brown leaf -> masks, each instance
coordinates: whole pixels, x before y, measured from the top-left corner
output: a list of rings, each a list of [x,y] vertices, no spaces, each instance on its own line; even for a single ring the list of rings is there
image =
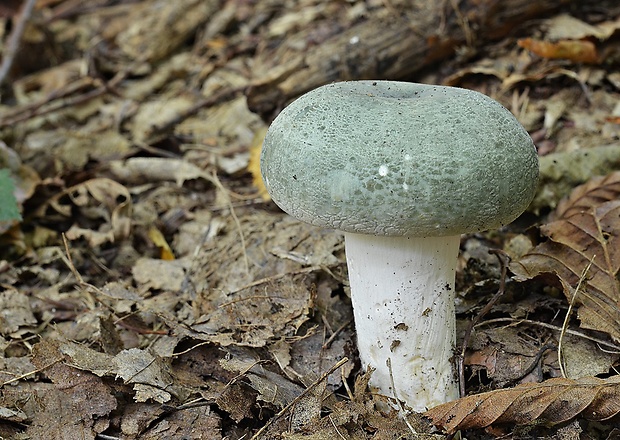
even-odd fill
[[[37,321],[32,310],[27,296],[12,287],[8,286],[0,294],[0,334],[5,335],[10,335],[14,337],[20,336],[23,333],[30,331],[30,327],[36,324]]]
[[[250,160],[247,168],[252,176],[253,184],[258,190],[259,194],[264,201],[269,201],[270,197],[264,184],[260,170],[260,156],[263,142],[266,132],[266,128],[262,128],[257,131],[250,147]]]
[[[103,431],[107,427],[98,423],[99,419],[108,416],[117,406],[117,401],[107,383],[96,375],[69,365],[66,357],[60,349],[62,344],[57,341],[43,340],[34,346],[32,363],[46,375],[53,383],[42,396],[23,396],[28,400],[34,400],[39,407],[34,413],[33,421],[27,431],[31,438],[95,438],[95,435]]]
[[[233,345],[256,347],[265,346],[268,340],[287,334],[291,334],[309,319],[309,312],[312,299],[307,285],[312,282],[312,277],[305,273],[300,274],[290,274],[250,286],[230,294],[230,301],[221,304],[212,312],[202,315],[188,328],[173,324],[175,333],[227,346]],[[306,287],[302,293],[300,286]]]
[[[88,229],[75,223],[66,233],[67,239],[74,240],[84,236],[92,247],[128,237],[130,233],[131,223],[129,218],[132,207],[131,197],[127,188],[113,180],[105,178],[94,178],[71,187],[55,195],[39,209],[39,216],[49,215],[48,208],[64,217],[73,217],[78,209],[82,223],[88,223]]]
[[[182,186],[185,181],[201,178],[210,181],[214,180],[206,171],[191,163],[183,159],[140,157],[136,157],[125,160],[113,161],[108,162],[108,167],[115,180],[131,184],[139,184],[157,182],[176,181],[177,185]]]
[[[537,421],[553,424],[562,423],[580,415],[590,420],[604,421],[620,414],[620,376],[615,376],[608,379],[601,379],[590,377],[574,380],[562,378],[554,378],[541,383],[523,384],[511,389],[493,391],[470,396],[440,405],[426,412],[425,416],[431,419],[432,423],[450,433],[463,429],[479,429],[495,424],[515,424],[522,425]]]
[[[174,411],[164,417],[154,419],[152,424],[145,433],[139,436],[140,440],[156,440],[164,438],[173,439],[196,439],[200,438],[205,439],[219,440],[222,439],[222,429],[220,416],[209,405],[195,407],[185,408],[181,411]]]
[[[620,342],[620,288],[617,276],[620,270],[620,172],[615,172],[606,177],[596,178],[575,189],[567,200],[560,203],[553,216],[555,220],[541,227],[541,232],[549,238],[518,260],[512,263],[510,268],[520,280],[529,279],[544,273],[553,273],[558,277],[563,287],[565,295],[570,302],[582,273],[592,260],[592,265],[575,299],[579,307],[579,315],[581,327],[606,332],[615,340]]]
[[[555,59],[566,59],[575,62],[582,63],[597,64],[600,62],[596,47],[592,42],[585,40],[563,40],[556,42],[551,42],[536,40],[529,38],[518,40],[518,45],[544,58]]]

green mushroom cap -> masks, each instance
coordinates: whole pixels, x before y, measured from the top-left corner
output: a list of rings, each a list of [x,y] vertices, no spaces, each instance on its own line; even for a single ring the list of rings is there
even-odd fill
[[[459,88],[387,81],[350,81],[322,86],[300,97],[283,110],[269,127],[261,155],[261,170],[266,187],[275,203],[291,215],[307,223],[356,233],[423,237],[453,235],[496,228],[509,223],[524,211],[534,197],[538,176],[538,161],[536,151],[530,136],[513,115],[499,103],[478,92]]]

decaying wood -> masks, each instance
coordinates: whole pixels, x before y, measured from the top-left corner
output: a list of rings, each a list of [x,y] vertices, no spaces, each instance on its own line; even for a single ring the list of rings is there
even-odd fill
[[[404,2],[388,16],[373,16],[330,38],[322,44],[304,48],[294,52],[290,47],[280,46],[276,49],[262,53],[257,60],[256,72],[259,78],[272,78],[268,81],[249,89],[249,103],[251,110],[267,115],[293,98],[323,84],[338,80],[379,78],[384,79],[405,79],[426,67],[454,55],[459,48],[465,46],[472,50],[486,42],[506,36],[517,26],[530,19],[543,17],[576,0],[541,0],[534,2],[527,0],[475,0],[431,2],[420,0],[413,2]],[[309,41],[312,28],[303,28],[297,39]],[[269,76],[269,71],[278,73]]]

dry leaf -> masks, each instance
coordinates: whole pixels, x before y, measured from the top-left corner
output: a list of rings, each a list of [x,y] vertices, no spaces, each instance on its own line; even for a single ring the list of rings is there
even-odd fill
[[[172,260],[168,261],[161,259],[152,259],[144,257],[138,260],[132,269],[133,278],[140,287],[140,291],[146,294],[153,290],[163,290],[175,292],[181,292],[183,288],[183,284],[186,277],[187,261],[179,260]]]
[[[262,199],[268,201],[270,197],[264,184],[260,170],[260,156],[263,142],[267,129],[263,128],[256,133],[254,138],[250,147],[250,160],[248,166],[248,170],[252,175],[253,185],[257,188]]]
[[[37,321],[34,315],[28,297],[14,288],[9,286],[5,286],[4,291],[0,292],[0,334],[7,336],[18,337],[25,333],[32,331],[32,327],[36,325]]]
[[[181,94],[181,96],[163,96],[156,99],[152,99],[141,104],[133,119],[132,135],[135,142],[147,142],[153,131],[153,127],[164,126],[170,123],[170,121],[178,119],[180,115],[185,113],[195,105],[196,97]]]
[[[223,369],[237,373],[243,373],[249,380],[249,386],[258,392],[257,399],[275,406],[276,408],[281,409],[290,403],[303,392],[304,388],[281,375],[269,370],[259,363],[260,359],[256,352],[246,347],[233,347],[227,347],[227,353],[226,357],[220,360],[220,364]],[[239,405],[243,401],[239,401],[235,404]]]
[[[175,181],[178,186],[182,186],[185,181],[201,178],[212,182],[213,178],[208,173],[195,165],[182,159],[142,157],[136,157],[121,161],[109,161],[108,166],[110,171],[116,180],[131,184],[140,184],[169,181]]]
[[[563,40],[555,42],[551,42],[536,40],[529,38],[518,40],[518,45],[544,58],[555,59],[566,59],[571,61],[580,63],[597,64],[600,62],[596,47],[592,42],[585,40]]]
[[[219,344],[223,346],[236,345],[256,347],[264,347],[269,339],[293,334],[305,322],[309,319],[309,313],[312,302],[309,286],[313,279],[311,274],[287,275],[277,279],[246,288],[229,295],[230,301],[221,304],[211,312],[200,316],[189,328],[179,327],[175,329],[179,334]]]
[[[0,140],[0,168],[8,168],[11,173],[11,177],[15,183],[14,195],[17,201],[20,205],[32,196],[37,186],[40,182],[40,178],[34,169],[28,166],[23,164],[18,154],[12,149],[7,146],[4,142]]]
[[[144,60],[155,61],[160,60],[171,54],[180,45],[218,9],[218,1],[185,0],[174,2],[156,0],[152,2],[140,3],[127,10],[126,16],[117,19],[123,27],[121,31],[114,36],[114,43],[129,60]],[[147,8],[154,8],[162,12],[156,14],[148,13]]]
[[[555,220],[541,227],[541,231],[548,239],[518,260],[512,263],[510,267],[520,280],[529,279],[544,273],[553,273],[559,278],[568,301],[571,301],[582,273],[591,261],[592,265],[575,299],[579,307],[579,317],[582,327],[605,332],[611,335],[615,341],[620,341],[620,286],[617,278],[620,268],[620,172],[615,172],[606,177],[596,178],[575,189],[567,200],[561,202],[554,214]]]
[[[175,259],[175,256],[162,232],[155,226],[151,226],[148,231],[148,236],[155,245],[159,248],[160,252],[160,256],[161,260],[167,261],[171,261]]]
[[[185,408],[181,411],[173,411],[163,417],[153,417],[153,424],[148,426],[146,432],[138,437],[141,440],[180,439],[197,439],[222,440],[222,429],[220,415],[213,410],[209,405],[200,406]],[[122,437],[125,438],[137,438],[135,437]]]
[[[77,214],[73,210],[79,210],[79,217],[83,223],[88,223],[87,228],[75,223],[66,233],[68,239],[73,240],[82,237],[86,238],[93,247],[105,243],[123,239],[129,236],[131,227],[130,215],[132,206],[131,197],[126,187],[115,181],[105,178],[95,178],[66,189],[66,190],[57,194],[39,209],[39,216],[49,215],[47,209],[51,208],[63,217],[72,218]]]
[[[60,342],[45,339],[36,344],[33,349],[32,363],[46,375],[52,382],[53,386],[46,389],[44,393],[34,392],[23,395],[21,399],[30,400],[37,407],[32,423],[28,429],[29,438],[93,438],[107,427],[96,422],[101,418],[106,416],[117,407],[117,401],[113,394],[111,389],[102,379],[91,373],[71,366],[60,350]]]
[[[340,331],[339,336],[329,344],[325,344],[325,329],[319,327],[316,332],[291,343],[290,359],[290,369],[296,372],[302,382],[307,385],[313,381],[341,359],[353,355],[355,337],[353,333],[353,324]],[[328,390],[333,391],[342,386],[342,379],[348,377],[354,367],[351,363],[347,363],[327,377],[326,384]]]
[[[164,389],[172,382],[168,368],[161,359],[146,351],[135,348],[132,348],[121,352],[113,358],[113,363],[117,369],[116,372],[117,376],[123,378],[126,383],[132,383],[147,384]]]
[[[575,40],[592,37],[602,40],[609,38],[613,33],[601,26],[592,25],[568,14],[559,14],[546,21],[545,26],[547,27],[546,38],[553,41],[565,39],[571,39]]]
[[[163,359],[153,352],[136,348],[126,349],[119,352],[114,356],[96,351],[85,346],[67,341],[54,343],[57,348],[58,357],[59,361],[67,359],[76,371],[92,372],[96,376],[104,376],[122,379],[123,383],[132,386],[135,392],[133,399],[138,402],[144,402],[150,400],[161,403],[168,402],[174,397],[182,400],[186,395],[183,387],[175,384],[168,360]],[[37,367],[41,366],[33,361]],[[37,345],[46,346],[41,343]]]
[[[475,429],[487,427],[494,424],[527,424],[537,421],[553,424],[565,422],[579,415],[591,420],[604,421],[620,414],[620,375],[607,379],[601,379],[589,377],[576,380],[561,378],[554,378],[541,383],[523,384],[511,389],[494,391],[470,396],[440,405],[426,412],[425,416],[431,419],[432,423],[450,433],[463,429]]]
[[[82,76],[81,72],[84,66],[83,60],[76,59],[62,63],[51,68],[36,72],[16,80],[13,85],[16,97],[20,103],[25,103],[39,100],[72,84]]]
[[[317,386],[308,389],[306,393],[298,400],[291,410],[291,420],[290,418],[291,431],[296,432],[303,430],[307,431],[311,431],[320,420],[323,401],[326,396],[326,380],[321,380]]]

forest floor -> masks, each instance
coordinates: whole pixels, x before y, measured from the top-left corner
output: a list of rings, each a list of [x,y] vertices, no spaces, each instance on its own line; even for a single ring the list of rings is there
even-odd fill
[[[461,429],[462,438],[620,439],[620,141],[620,8],[616,2],[559,1],[249,0],[13,0],[0,3],[0,159],[13,178],[22,220],[0,223],[0,439],[442,439]],[[540,157],[540,183],[534,202],[516,222],[500,230],[462,236],[457,275],[457,355],[467,396],[442,411],[419,414],[386,410],[370,392],[357,355],[342,234],[300,223],[279,210],[268,198],[261,183],[257,159],[267,127],[280,110],[300,94],[335,80],[386,79],[457,86],[482,91],[510,109],[533,137]]]

